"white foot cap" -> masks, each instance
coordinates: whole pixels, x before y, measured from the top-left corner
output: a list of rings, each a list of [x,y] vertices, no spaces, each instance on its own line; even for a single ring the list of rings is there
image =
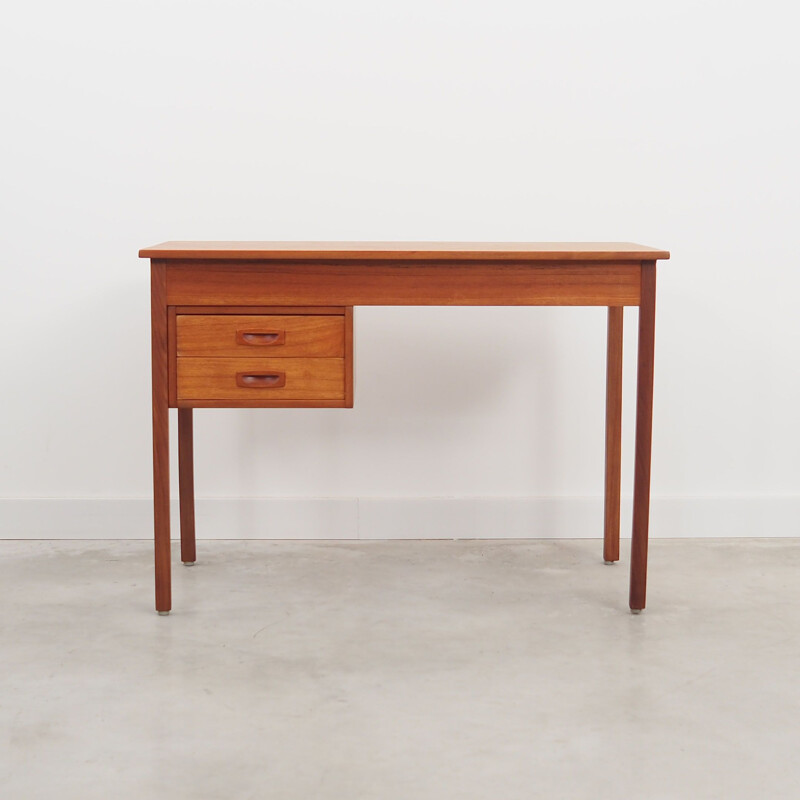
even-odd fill
[[[644,609],[631,609],[631,613],[637,615],[641,614],[643,610]]]
[[[168,611],[157,611],[158,615],[165,616],[170,614],[170,612]]]
[[[191,566],[195,565],[196,562],[194,561],[185,561],[183,562],[182,562],[184,566]]]
[[[615,561],[604,560],[604,564],[607,565],[612,565],[618,563]]]

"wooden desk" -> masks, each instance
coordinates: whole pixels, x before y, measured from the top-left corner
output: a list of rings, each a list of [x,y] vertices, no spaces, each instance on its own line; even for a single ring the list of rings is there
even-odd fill
[[[670,258],[667,251],[626,243],[399,243],[169,242],[140,250],[140,257],[151,258],[152,363],[155,571],[156,610],[163,615],[171,610],[169,491],[169,408],[178,408],[181,559],[188,566],[196,561],[193,472],[193,409],[203,407],[353,407],[353,307],[360,305],[548,305],[608,307],[604,560],[609,563],[619,560],[621,400],[623,308],[639,306],[638,368],[632,544],[629,604],[635,614],[645,608],[649,512],[656,276],[656,260]]]

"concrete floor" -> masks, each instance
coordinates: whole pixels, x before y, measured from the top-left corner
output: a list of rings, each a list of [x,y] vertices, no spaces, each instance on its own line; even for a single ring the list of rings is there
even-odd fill
[[[161,618],[152,611],[151,550],[148,542],[0,542],[0,796],[14,800],[145,800],[277,798],[281,800],[515,800],[575,798],[771,798],[800,798],[800,541],[794,540],[652,541],[649,607],[640,617],[627,612],[627,565],[603,566],[600,541],[427,542],[200,542],[198,566],[175,568],[173,615]]]

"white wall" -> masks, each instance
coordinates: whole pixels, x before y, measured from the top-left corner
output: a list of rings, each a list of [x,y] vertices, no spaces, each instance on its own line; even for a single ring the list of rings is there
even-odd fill
[[[137,248],[167,239],[631,240],[672,250],[659,272],[653,484],[655,535],[800,535],[800,402],[797,238],[799,113],[795,96],[800,60],[788,3],[680,2],[439,2],[435,0],[306,2],[93,1],[16,3],[0,33],[2,101],[2,282],[0,292],[0,536],[149,536],[150,460],[148,262],[137,260]],[[355,410],[208,411],[195,414],[198,495],[242,499],[200,502],[202,535],[598,535],[602,477],[605,314],[601,309],[360,308],[356,313],[357,386]],[[630,490],[636,311],[626,312],[625,488]]]

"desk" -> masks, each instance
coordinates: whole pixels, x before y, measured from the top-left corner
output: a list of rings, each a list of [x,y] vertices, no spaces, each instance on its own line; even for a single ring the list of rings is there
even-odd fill
[[[169,504],[169,408],[178,408],[181,561],[189,566],[196,561],[193,464],[193,408],[353,407],[353,307],[358,305],[561,306],[604,306],[608,307],[607,358],[604,561],[611,564],[619,559],[622,354],[623,307],[638,306],[638,351],[633,518],[629,605],[635,614],[645,608],[649,512],[656,280],[656,260],[669,258],[669,252],[629,243],[410,243],[168,242],[140,250],[139,256],[151,259],[152,401],[153,421],[155,581],[156,611],[167,615],[172,607]]]

